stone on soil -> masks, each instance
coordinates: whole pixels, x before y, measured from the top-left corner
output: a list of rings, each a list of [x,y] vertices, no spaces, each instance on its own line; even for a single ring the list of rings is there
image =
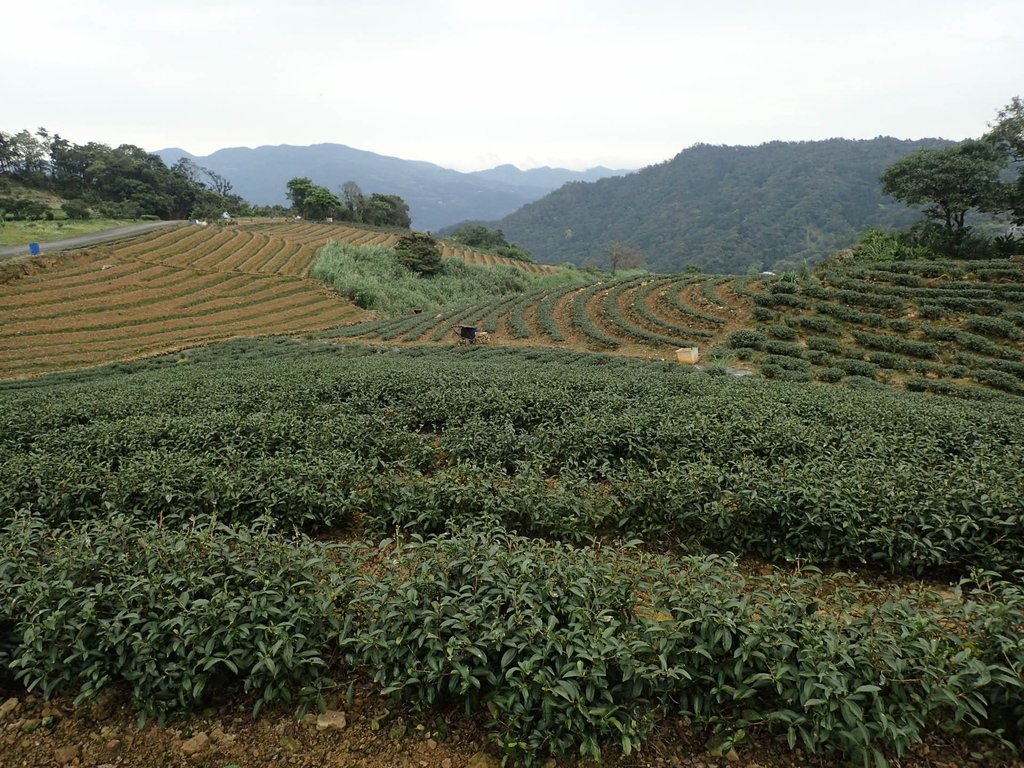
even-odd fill
[[[196,755],[206,750],[210,744],[209,736],[204,732],[199,732],[191,738],[183,743],[181,749],[187,755]]]
[[[347,725],[345,713],[337,710],[327,710],[316,717],[316,730],[343,730]]]
[[[501,768],[501,762],[496,758],[484,752],[478,752],[472,756],[466,766],[466,768]]]
[[[0,720],[4,720],[10,715],[16,712],[20,706],[20,702],[17,698],[12,697],[0,704]]]
[[[56,749],[54,752],[54,761],[59,765],[65,765],[72,762],[79,757],[79,753],[80,751],[78,746],[67,746]]]

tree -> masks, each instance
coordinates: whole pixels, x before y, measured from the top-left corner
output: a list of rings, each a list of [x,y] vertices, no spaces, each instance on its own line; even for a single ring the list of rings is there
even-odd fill
[[[365,223],[378,226],[390,226],[404,228],[409,228],[411,224],[408,205],[399,195],[388,195],[373,193],[366,202],[363,217]]]
[[[906,156],[886,168],[881,177],[883,193],[910,205],[925,206],[924,215],[943,227],[945,244],[950,250],[955,250],[963,242],[968,230],[965,221],[966,214],[972,209],[989,210],[1000,194],[999,173],[1005,163],[1004,157],[990,141],[969,140],[944,149],[924,149]]]
[[[286,183],[287,191],[286,196],[291,202],[292,208],[302,215],[303,206],[307,195],[315,185],[308,177],[294,177]]]
[[[611,270],[614,275],[620,269],[628,270],[642,267],[644,263],[644,258],[642,253],[636,248],[624,242],[618,241],[613,241],[608,244],[607,249]]]
[[[355,181],[349,180],[343,184],[341,190],[344,206],[347,211],[346,219],[357,222],[362,222],[366,202],[365,197],[360,187]]]
[[[306,218],[314,220],[322,220],[332,216],[341,206],[341,200],[327,188],[314,185],[305,196],[302,207],[302,215]]]
[[[396,255],[400,263],[421,275],[429,275],[435,273],[441,269],[441,247],[437,240],[427,233],[412,232],[401,237],[395,246]]]
[[[455,241],[468,246],[478,248],[491,248],[510,245],[501,229],[490,230],[486,226],[479,224],[465,224],[455,231],[451,237]]]
[[[992,144],[1005,158],[1006,163],[1017,170],[1017,177],[1013,180],[1001,182],[998,209],[1011,215],[1015,224],[1024,225],[1024,100],[1017,96],[1004,108],[999,111],[997,121],[990,126],[991,130],[983,138]]]
[[[217,194],[226,197],[230,194],[233,187],[232,183],[224,177],[209,169],[204,167],[200,167],[200,171],[208,179],[210,188]]]
[[[336,215],[342,208],[342,204],[338,196],[325,187],[315,185],[308,177],[296,177],[287,182],[287,197],[292,201],[292,210],[305,218],[316,220],[321,220]]]

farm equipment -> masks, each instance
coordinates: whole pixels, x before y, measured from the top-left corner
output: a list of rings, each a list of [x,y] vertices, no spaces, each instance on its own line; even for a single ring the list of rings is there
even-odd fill
[[[469,343],[467,344],[484,343],[487,341],[489,334],[485,331],[481,331],[475,326],[458,326],[455,330],[459,339],[459,343]]]

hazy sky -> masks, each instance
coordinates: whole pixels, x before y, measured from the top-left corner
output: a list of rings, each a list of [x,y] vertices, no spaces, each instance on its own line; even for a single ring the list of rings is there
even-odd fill
[[[493,0],[173,0],[53,0],[11,3],[2,14],[6,43],[0,50],[0,131],[45,127],[75,142],[131,143],[153,150],[176,145],[201,156],[222,147],[334,142],[386,154],[472,171],[496,165],[635,168],[668,159],[692,143],[755,144],[775,139],[968,137],[982,134],[998,109],[1024,90],[1024,3],[1019,0],[756,0]]]

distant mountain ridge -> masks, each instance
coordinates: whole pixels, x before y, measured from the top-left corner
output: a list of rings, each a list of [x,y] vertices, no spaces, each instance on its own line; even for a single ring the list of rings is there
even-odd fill
[[[345,181],[354,180],[367,193],[399,194],[409,205],[414,227],[423,230],[434,230],[466,220],[492,220],[500,218],[570,181],[591,181],[626,172],[600,167],[581,172],[547,167],[525,170],[508,165],[470,173],[463,173],[428,162],[400,159],[342,145],[329,143],[307,146],[287,145],[225,148],[206,156],[197,156],[179,148],[166,148],[154,152],[170,165],[185,157],[225,177],[232,183],[234,192],[258,205],[286,204],[286,182],[293,177],[309,177],[315,183],[336,191]]]
[[[869,140],[834,139],[802,142],[771,142],[757,146],[692,146],[672,159],[617,178],[605,178],[593,183],[569,183],[492,224],[501,228],[509,240],[530,250],[538,260],[550,263],[568,262],[606,266],[608,244],[621,241],[643,252],[648,268],[671,274],[692,263],[709,272],[742,273],[751,268],[793,267],[805,260],[813,262],[852,243],[858,233],[874,227],[903,227],[920,217],[920,213],[882,195],[878,179],[884,168],[910,152],[954,144],[944,139],[902,140],[883,136]]]

